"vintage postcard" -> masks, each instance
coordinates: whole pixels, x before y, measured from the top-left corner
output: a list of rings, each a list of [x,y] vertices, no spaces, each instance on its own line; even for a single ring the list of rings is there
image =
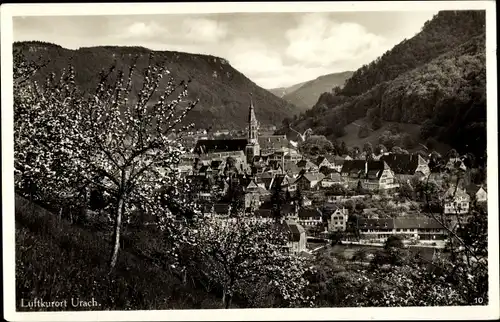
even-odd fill
[[[11,321],[150,321],[225,320],[486,319],[499,318],[496,26],[495,1],[335,2],[40,4],[1,5],[3,270],[5,319]]]

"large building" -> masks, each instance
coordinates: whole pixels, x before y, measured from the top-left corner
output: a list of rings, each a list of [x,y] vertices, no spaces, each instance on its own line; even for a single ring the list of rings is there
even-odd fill
[[[250,101],[248,120],[248,127],[247,138],[225,139],[204,139],[198,140],[193,152],[203,159],[224,159],[232,157],[249,165],[254,163],[254,161],[263,155],[267,156],[271,156],[283,150],[286,155],[283,159],[291,158],[294,151],[290,148],[290,144],[285,135],[269,135],[259,137],[259,124],[255,114],[255,110],[252,99]]]

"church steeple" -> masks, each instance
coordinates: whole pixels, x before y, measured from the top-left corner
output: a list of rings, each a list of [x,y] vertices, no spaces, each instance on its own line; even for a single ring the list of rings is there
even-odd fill
[[[248,143],[246,148],[247,162],[250,163],[253,161],[254,156],[260,155],[260,147],[258,141],[258,122],[256,118],[255,113],[252,96],[250,93],[249,119],[248,117]]]
[[[250,94],[250,105],[249,109],[248,126],[248,138],[249,142],[253,143],[257,143],[258,141],[257,137],[258,133],[258,123],[256,118],[255,113],[252,96],[252,94]]]

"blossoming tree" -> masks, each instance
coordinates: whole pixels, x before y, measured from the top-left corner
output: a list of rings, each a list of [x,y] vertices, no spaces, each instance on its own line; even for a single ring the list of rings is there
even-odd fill
[[[222,290],[223,305],[229,309],[234,295],[242,296],[249,293],[249,289],[254,288],[257,283],[263,283],[268,291],[280,297],[283,302],[290,306],[300,304],[310,305],[313,297],[305,296],[303,292],[307,284],[305,275],[311,268],[306,259],[291,254],[286,250],[288,239],[287,233],[283,226],[272,223],[253,221],[248,217],[240,216],[234,219],[204,218],[197,220],[187,232],[186,242],[182,245],[178,265],[184,266],[192,274],[196,274],[199,280],[205,280],[212,287]],[[188,252],[191,256],[183,257]]]
[[[67,71],[63,70],[59,79],[53,74],[49,75],[46,83],[41,85],[35,82],[17,94],[20,104],[16,107],[17,117],[15,124],[16,136],[16,167],[24,178],[37,178],[40,187],[50,193],[61,194],[65,188],[72,197],[75,186],[80,185],[85,188],[98,187],[113,200],[107,208],[115,220],[113,248],[110,263],[111,271],[117,262],[120,243],[120,234],[123,218],[137,210],[150,211],[169,210],[161,207],[158,191],[166,187],[178,190],[184,188],[174,168],[185,150],[175,137],[193,125],[180,126],[181,121],[190,110],[194,108],[198,101],[186,102],[188,81],[176,84],[171,76],[163,87],[161,79],[170,72],[161,64],[154,62],[154,56],[150,53],[148,66],[144,72],[142,86],[136,94],[132,90],[132,79],[138,75],[135,58],[127,71],[117,70],[113,65],[109,71],[100,73],[96,91],[92,93],[80,93],[75,83],[75,71],[70,67]],[[156,102],[152,102],[153,95],[160,95]],[[180,194],[170,194],[171,198]]]

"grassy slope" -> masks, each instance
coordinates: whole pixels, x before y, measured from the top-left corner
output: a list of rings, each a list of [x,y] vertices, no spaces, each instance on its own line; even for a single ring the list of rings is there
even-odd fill
[[[63,219],[59,221],[55,215],[16,195],[16,297],[18,310],[31,310],[19,307],[21,299],[43,298],[45,301],[70,299],[76,297],[87,300],[94,298],[102,306],[93,309],[114,310],[128,310],[220,308],[220,300],[213,295],[186,285],[182,285],[172,273],[140,255],[139,252],[144,253],[146,247],[160,242],[158,236],[144,231],[131,237],[124,237],[124,246],[120,254],[115,273],[107,276],[110,245],[110,236],[109,231],[100,232],[73,225]],[[63,310],[89,310],[84,308],[77,309],[69,307]],[[139,248],[138,236],[142,245]]]

